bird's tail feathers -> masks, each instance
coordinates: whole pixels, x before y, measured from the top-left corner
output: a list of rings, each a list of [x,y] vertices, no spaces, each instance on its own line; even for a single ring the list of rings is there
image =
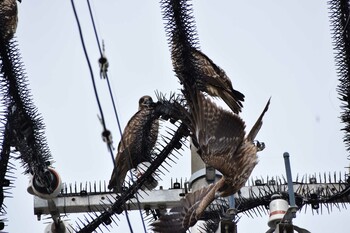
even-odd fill
[[[262,120],[269,107],[270,102],[271,98],[272,97],[270,97],[263,111],[252,128],[247,136],[247,140],[252,142],[255,138],[259,131],[262,126]]]
[[[221,179],[214,184],[211,184],[196,191],[187,195],[183,200],[183,208],[182,215],[184,216],[182,225],[187,227],[187,228],[192,226],[196,224],[196,223],[201,217],[208,206],[215,200],[218,190],[224,186],[226,180],[223,176]]]
[[[123,182],[120,181],[120,176],[118,176],[118,172],[116,171],[119,170],[115,167],[113,170],[109,183],[107,187],[110,191],[112,188],[114,192],[120,193],[122,192],[122,188]]]
[[[176,233],[181,232],[185,233],[189,227],[193,226],[197,221],[198,216],[196,211],[202,200],[213,188],[215,186],[212,184],[202,188],[192,193],[188,193],[181,201],[181,206],[172,208],[168,214],[162,216],[156,221],[151,224],[152,228],[154,232],[163,232]]]
[[[222,99],[234,113],[239,114],[239,111],[240,113],[243,106],[244,105],[240,102],[243,101],[244,101],[244,95],[241,93],[235,90],[234,91],[233,93],[232,93],[224,91]]]

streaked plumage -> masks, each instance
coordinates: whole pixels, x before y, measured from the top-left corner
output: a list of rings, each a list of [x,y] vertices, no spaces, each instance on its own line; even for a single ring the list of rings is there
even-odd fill
[[[207,186],[192,193],[187,194],[186,197],[180,200],[180,206],[172,208],[168,214],[161,216],[159,220],[156,221],[151,224],[154,232],[165,233],[185,233],[189,227],[194,225],[197,221],[195,218],[191,217],[191,213],[195,213],[196,210],[201,202],[207,195],[209,191],[213,189],[213,183]]]
[[[249,133],[245,135],[245,123],[239,116],[223,109],[219,107],[201,93],[194,94],[193,99],[192,124],[193,140],[198,147],[198,153],[206,164],[215,168],[223,174],[222,178],[218,182],[186,195],[182,202],[181,211],[177,207],[175,210],[176,213],[169,216],[161,217],[160,221],[153,224],[155,232],[173,232],[168,229],[172,229],[181,225],[180,230],[175,232],[185,232],[189,227],[194,225],[201,216],[207,207],[217,196],[224,197],[234,194],[244,185],[258,161],[257,154],[259,149],[253,142],[262,125],[262,119],[269,106],[269,101]]]
[[[195,65],[197,66],[197,70],[200,74],[200,79],[196,80],[196,88],[201,91],[205,92],[211,96],[216,97],[220,97],[230,108],[234,113],[239,113],[243,106],[241,102],[245,101],[244,100],[244,95],[240,92],[234,89],[233,88],[230,78],[226,75],[225,71],[218,66],[207,56],[202,52],[194,48],[191,48],[191,52],[193,57],[195,61]],[[173,55],[173,65],[176,72],[179,67],[179,65]],[[185,82],[185,79],[180,81]]]
[[[115,160],[115,167],[111,176],[108,187],[110,189],[115,189],[116,192],[120,192],[127,173],[132,168],[136,168],[139,163],[146,162],[150,162],[151,158],[150,153],[156,142],[158,134],[159,122],[157,118],[154,118],[153,114],[155,104],[150,96],[142,96],[139,101],[139,111],[132,116],[125,128],[120,143],[119,141],[118,150]]]
[[[18,19],[18,13],[17,4],[16,0],[0,0],[0,22],[3,24],[1,25],[4,36],[3,34],[5,40],[9,40],[12,38],[16,31]]]

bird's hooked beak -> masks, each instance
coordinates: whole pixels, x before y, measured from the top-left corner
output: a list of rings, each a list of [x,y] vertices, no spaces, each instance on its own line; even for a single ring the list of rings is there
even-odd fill
[[[148,99],[144,102],[144,105],[148,107],[152,107],[155,106],[156,103],[152,101],[154,100],[150,99],[152,98]]]
[[[22,1],[23,0],[19,0],[17,1],[21,3]]]
[[[156,103],[154,103],[152,98],[149,96],[144,96],[140,98],[139,103],[139,110],[143,109],[144,108],[151,108],[155,107]]]

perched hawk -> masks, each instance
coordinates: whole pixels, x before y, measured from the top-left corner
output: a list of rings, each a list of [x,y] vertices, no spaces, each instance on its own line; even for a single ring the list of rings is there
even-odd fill
[[[189,227],[193,226],[202,215],[207,207],[217,196],[226,197],[235,193],[244,185],[258,161],[257,152],[261,149],[253,142],[262,125],[262,119],[269,106],[270,99],[248,135],[245,132],[245,123],[238,115],[219,107],[200,92],[194,94],[194,103],[192,114],[192,125],[193,139],[199,148],[198,153],[206,164],[213,167],[222,173],[222,177],[218,182],[188,194],[182,201],[182,207],[176,208],[167,215],[161,217],[159,221],[153,223],[154,232],[185,232]],[[171,229],[178,229],[172,231]]]
[[[134,114],[125,127],[123,134],[118,146],[118,151],[115,160],[115,168],[114,168],[109,182],[108,189],[115,189],[116,192],[121,192],[124,181],[127,173],[130,169],[135,168],[141,163],[150,162],[151,158],[150,154],[157,140],[159,124],[159,120],[155,118],[153,113],[155,104],[150,96],[142,96],[139,101],[139,108],[138,112]],[[155,180],[150,180],[152,184]]]
[[[202,52],[194,48],[191,48],[192,56],[195,61],[196,68],[200,75],[200,79],[195,81],[196,83],[196,88],[201,91],[205,92],[214,97],[220,97],[230,108],[234,113],[239,113],[243,106],[241,102],[243,102],[245,96],[240,92],[234,89],[233,89],[231,81],[223,69],[218,66],[207,56]],[[173,54],[173,65],[175,69],[175,73],[178,69],[179,65],[177,61],[176,55]],[[173,53],[177,50],[173,48]]]
[[[3,34],[5,40],[10,40],[13,36],[16,31],[18,18],[17,13],[18,15],[17,4],[16,0],[0,0],[0,27]],[[21,0],[18,1],[21,2]]]

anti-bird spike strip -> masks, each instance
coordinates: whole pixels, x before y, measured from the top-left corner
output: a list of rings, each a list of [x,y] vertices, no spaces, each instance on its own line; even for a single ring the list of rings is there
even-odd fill
[[[325,207],[329,213],[334,206],[338,209],[342,207],[346,208],[345,204],[350,202],[350,184],[348,174],[340,174],[337,177],[335,172],[332,181],[331,174],[327,173],[322,174],[318,174],[318,179],[315,179],[315,175],[304,175],[301,182],[297,181],[293,182],[295,192],[296,204],[301,211],[304,207],[306,212],[308,207],[311,207],[312,213],[321,214]],[[284,199],[288,200],[288,188],[283,178],[275,177],[265,179],[260,178],[253,181],[249,194],[244,194],[244,196],[249,196],[249,198],[242,198],[243,194],[238,194],[236,199],[237,213],[243,213],[253,218],[252,212],[256,216],[261,216],[260,210],[265,213],[271,200],[271,196],[277,193],[281,195]]]
[[[10,132],[6,127],[3,131],[2,146],[0,154],[0,217],[5,216],[6,212],[4,204],[3,206],[4,198],[8,197],[9,193],[9,188],[11,188],[11,183],[13,183],[14,178],[8,175],[11,170],[14,169],[9,163],[10,153],[10,145],[9,140],[10,136]],[[4,227],[4,222],[7,220],[1,218],[0,221],[0,229],[1,231]]]
[[[6,168],[7,159],[5,159],[8,153],[10,146],[15,148],[20,154],[21,161],[26,173],[30,173],[36,176],[37,180],[46,187],[48,192],[50,192],[50,185],[51,179],[47,173],[45,173],[49,161],[51,157],[44,134],[44,125],[41,118],[32,102],[30,93],[27,87],[27,79],[19,51],[17,47],[17,43],[13,37],[16,25],[12,23],[17,22],[17,15],[13,15],[13,20],[9,20],[8,12],[17,12],[17,10],[7,12],[2,7],[0,10],[0,91],[2,96],[1,103],[3,108],[2,123],[5,130],[2,130],[2,154],[6,154],[0,161],[2,167]],[[4,187],[6,182],[1,182],[0,185]],[[11,6],[16,7],[16,1]],[[2,172],[0,179],[4,180]]]
[[[172,60],[177,63],[175,72],[181,83],[181,84],[185,85],[182,91],[186,99],[189,100],[191,87],[194,86],[198,75],[192,72],[197,69],[195,69],[196,64],[194,63],[195,59],[191,51],[193,48],[198,49],[198,39],[191,4],[186,0],[173,1],[169,0],[162,0],[160,2],[164,21],[166,22],[165,29],[169,42],[170,48],[172,55]]]
[[[17,8],[16,1],[2,1],[0,9],[0,86],[2,109],[2,120],[0,124],[5,128],[2,132],[2,148],[0,162],[2,168],[8,173],[10,166],[7,166],[8,160],[13,152],[8,148],[13,147],[20,154],[17,157],[21,159],[22,165],[25,169],[25,173],[31,173],[40,186],[42,192],[50,194],[53,190],[52,185],[53,178],[47,168],[51,159],[51,155],[44,134],[44,125],[40,116],[36,108],[32,102],[30,93],[27,87],[27,79],[19,51],[17,47],[17,43],[13,37],[17,24]],[[4,186],[8,186],[8,180],[4,178],[4,171],[0,175],[1,197],[4,197]],[[4,223],[0,220],[0,229]],[[0,209],[3,210],[2,206],[3,202],[1,201]],[[3,4],[10,4],[5,7]]]
[[[8,96],[6,95],[8,90],[4,88],[0,88],[0,92],[2,97],[0,102],[4,109],[1,110],[0,122],[1,132],[0,138],[2,146],[0,154],[0,217],[1,215],[0,224],[0,229],[1,231],[4,227],[6,219],[2,218],[6,213],[4,202],[4,198],[8,196],[9,192],[8,188],[12,186],[9,185],[12,183],[13,179],[8,179],[8,173],[13,167],[9,166],[10,150],[11,143],[13,136],[10,131],[8,126],[9,118],[8,120],[9,115],[7,112],[6,106],[9,106],[10,100]],[[9,19],[14,17],[8,17],[8,13],[10,12],[10,5],[5,5],[8,4],[4,2],[5,6],[0,9],[0,43],[2,47],[8,46],[13,35],[13,30],[11,30],[13,27],[9,25]],[[7,85],[7,81],[3,82],[4,76],[4,62],[0,58],[0,85]]]
[[[349,8],[350,4],[348,0],[332,0],[328,2],[329,6],[329,15],[332,34],[333,44],[333,48],[335,52],[335,63],[337,67],[337,71],[339,82],[337,89],[339,96],[339,98],[342,102],[341,109],[342,107],[341,120],[345,125],[343,130],[345,134],[343,140],[346,146],[348,152],[350,152],[350,95],[349,97],[350,89],[350,31],[350,26],[349,22],[350,12]]]
[[[11,146],[15,146],[18,151],[20,152],[22,161],[27,173],[37,174],[41,174],[43,170],[47,167],[46,163],[51,159],[51,156],[44,135],[44,125],[40,116],[36,108],[32,102],[30,93],[27,87],[27,79],[18,49],[16,43],[13,39],[5,43],[1,37],[0,42],[1,76],[0,90],[4,95],[3,97],[7,107],[6,112],[12,119],[8,126],[13,132],[14,137],[11,141]]]
[[[235,201],[234,211],[228,216],[226,210],[231,207],[226,199],[217,199],[208,207],[203,215],[200,219],[207,221],[211,228],[218,219],[230,219],[238,222],[239,217],[233,214],[245,214],[252,218],[257,217],[263,217],[267,214],[272,195],[279,194],[283,199],[288,200],[288,187],[282,177],[275,176],[253,180],[253,185],[242,187],[238,193],[234,195]],[[332,173],[316,174],[318,178],[315,180],[315,175],[303,175],[303,182],[295,180],[293,187],[298,209],[303,212],[310,211],[313,213],[320,214],[324,211],[330,212],[336,209],[346,208],[350,200],[350,187],[348,174],[343,174],[339,173],[335,177]],[[96,220],[91,221],[90,215],[86,217],[87,222],[82,221],[83,225],[88,227],[86,231],[93,229],[101,224],[111,223],[112,221],[116,223],[117,215],[113,215],[115,212],[112,206],[124,206],[124,199],[131,198],[110,192],[106,192],[106,188],[99,191],[86,192],[87,185],[81,184],[71,186],[71,192],[67,192],[67,188],[57,197],[59,212],[65,213],[88,212],[101,212],[105,213]],[[150,215],[144,220],[149,221],[156,220],[163,215],[164,209],[159,207],[160,202],[155,203],[155,199],[161,192],[163,196],[170,197],[171,201],[170,205],[165,204],[164,207],[176,207],[180,203],[180,198],[186,195],[186,184],[185,189],[181,188],[176,191],[175,182],[172,189],[166,190],[154,190],[147,193],[146,200],[140,199],[141,207]],[[40,215],[45,214],[49,214],[49,207],[41,202],[34,205],[35,213]],[[67,198],[69,199],[82,198],[84,201],[87,196],[91,201],[79,204],[66,202]],[[127,209],[140,209],[129,201],[126,203]],[[128,192],[135,187],[141,187],[133,184],[126,192],[130,195]],[[170,199],[160,201],[165,203]],[[160,156],[166,156],[162,152]],[[96,213],[92,213],[92,215],[96,217]],[[159,164],[159,161],[153,162]],[[134,190],[134,193],[139,192]]]
[[[85,226],[80,228],[79,232],[92,232],[101,224],[111,223],[110,218],[115,213],[121,213],[123,208],[124,204],[138,192],[138,190],[143,184],[146,180],[148,176],[152,175],[152,172],[156,170],[159,166],[167,157],[174,147],[177,142],[180,142],[182,137],[187,134],[187,128],[181,125],[175,133],[171,141],[166,145],[162,151],[153,162],[146,172],[136,181],[132,185],[128,187],[128,189],[114,200],[114,204],[99,216],[93,220],[86,223],[81,223]]]
[[[199,48],[198,37],[196,31],[195,22],[193,15],[192,6],[189,0],[165,0],[161,2],[163,17],[166,23],[165,30],[169,41],[173,66],[176,75],[183,87],[182,91],[189,105],[196,105],[194,98],[195,94],[193,94],[194,90],[203,92],[213,97],[218,97],[222,99],[234,113],[239,113],[243,107],[244,95],[233,88],[231,80],[226,74],[224,70],[217,65],[205,54]]]
[[[91,232],[98,228],[102,224],[105,226],[109,225],[112,222],[111,219],[114,213],[120,214],[123,211],[125,203],[137,194],[139,194],[139,190],[149,177],[157,171],[162,164],[169,156],[172,152],[181,149],[181,145],[185,142],[182,139],[188,136],[188,131],[187,127],[183,124],[179,125],[170,135],[169,140],[166,140],[166,144],[157,144],[162,148],[158,149],[159,153],[152,158],[154,159],[148,169],[135,181],[130,183],[126,190],[111,201],[112,206],[105,211],[101,213],[98,217],[89,219],[85,217],[85,223],[81,219],[79,223],[81,224],[77,223],[79,232]],[[166,100],[164,95],[159,95],[159,100],[158,100],[156,109],[154,113],[154,117],[158,118],[162,116],[167,119],[173,119],[186,118],[181,116],[173,113],[179,113],[186,110],[178,110],[182,105],[177,102],[179,99],[173,95],[170,98],[170,100]],[[174,104],[174,102],[178,103],[179,104]]]

